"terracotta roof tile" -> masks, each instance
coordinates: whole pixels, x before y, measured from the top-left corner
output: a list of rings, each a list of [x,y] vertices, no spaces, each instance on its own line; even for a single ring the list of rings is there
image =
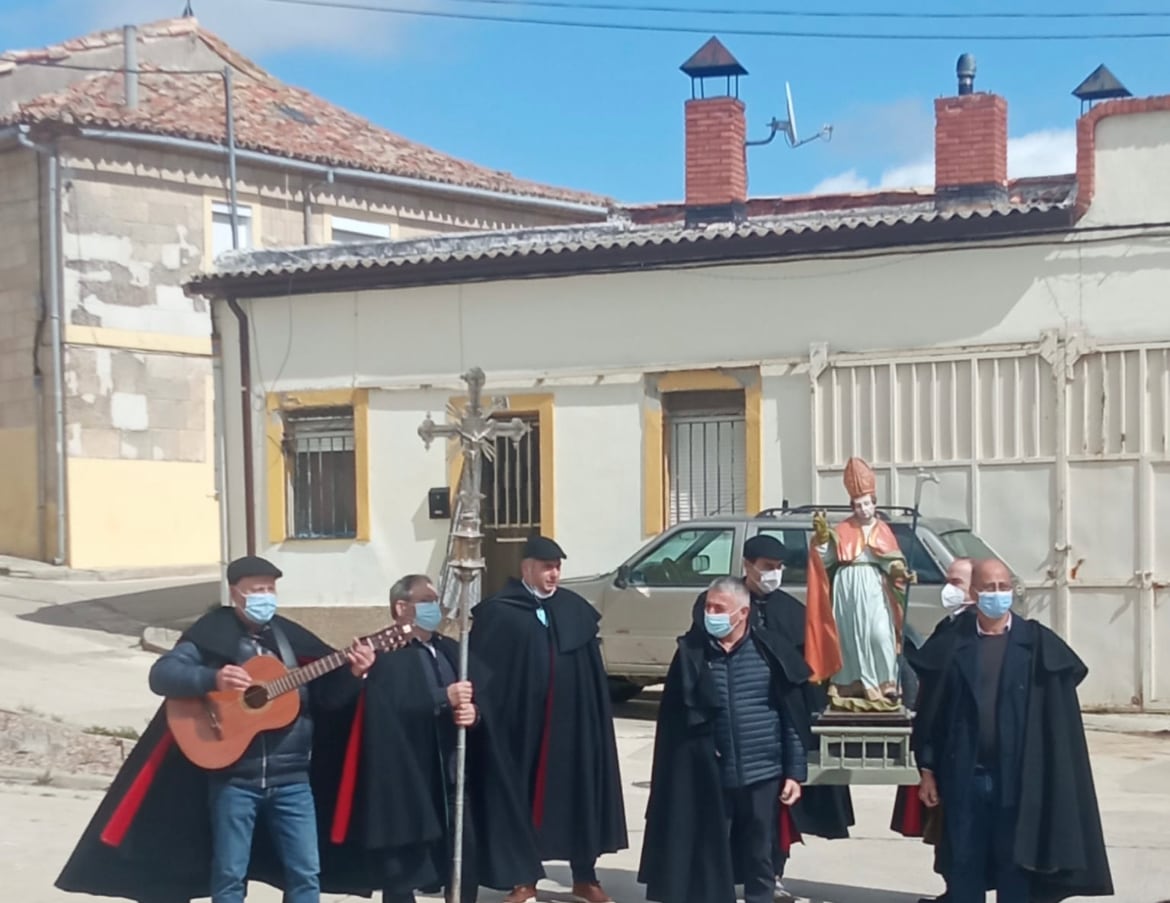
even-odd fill
[[[607,208],[611,200],[595,194],[545,185],[460,159],[392,133],[309,92],[280,82],[188,18],[141,26],[138,33],[146,39],[175,34],[195,34],[241,74],[234,84],[235,133],[238,147],[319,163],[482,189],[511,195],[537,197]],[[219,75],[167,72],[142,64],[136,109],[124,108],[123,76],[119,73],[102,73],[82,78],[68,88],[31,99],[0,120],[0,124],[33,124],[53,122],[223,143],[225,139],[223,80]],[[78,40],[47,48],[0,54],[0,65],[40,62],[65,58]],[[121,45],[122,30],[102,32],[80,40],[94,46]]]

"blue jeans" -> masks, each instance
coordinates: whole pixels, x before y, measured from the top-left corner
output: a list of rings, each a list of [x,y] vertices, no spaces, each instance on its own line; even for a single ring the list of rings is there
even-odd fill
[[[967,849],[952,851],[952,861],[947,878],[947,903],[984,903],[989,884],[995,887],[997,903],[1028,903],[1030,892],[1029,874],[1014,863],[1014,846],[1018,813],[1016,809],[1003,807],[1000,801],[998,781],[992,773],[978,768],[973,779],[970,817],[972,821],[971,842]]]
[[[282,863],[286,880],[285,903],[319,903],[320,894],[318,842],[315,809],[310,787],[307,783],[288,784],[265,789],[227,784],[213,780],[210,789],[210,802],[212,835],[211,898],[214,903],[243,903],[254,830],[258,816],[263,814]]]

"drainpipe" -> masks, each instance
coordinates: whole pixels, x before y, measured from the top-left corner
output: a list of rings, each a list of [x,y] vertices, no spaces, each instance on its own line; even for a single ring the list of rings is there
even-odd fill
[[[123,75],[124,79],[124,104],[127,109],[135,109],[138,104],[138,71],[137,48],[137,28],[131,24],[123,27],[124,59]]]
[[[233,297],[226,301],[237,320],[238,332],[244,463],[244,500],[246,507],[246,537],[247,555],[256,555],[255,506],[253,462],[253,446],[250,356],[250,331],[247,316]],[[235,145],[233,91],[233,69],[225,65],[223,72],[225,94],[226,138],[228,165],[228,183],[232,242],[233,250],[239,250],[239,235],[237,181],[237,149]]]
[[[304,239],[305,246],[315,244],[313,235],[312,222],[313,209],[312,198],[314,190],[320,187],[334,184],[334,171],[329,169],[324,180],[313,182],[305,187],[303,197]]]
[[[256,555],[255,512],[253,459],[253,440],[250,353],[250,334],[248,317],[234,297],[229,297],[227,301],[228,306],[236,318],[238,327],[240,379],[240,396],[242,415],[244,462],[244,498],[245,502],[247,555]]]
[[[43,205],[48,217],[47,241],[48,277],[47,303],[50,327],[50,338],[52,361],[52,390],[55,443],[56,497],[56,541],[52,563],[59,566],[66,564],[67,524],[66,460],[62,325],[61,321],[62,301],[60,273],[61,265],[61,236],[60,163],[56,148],[37,144],[28,137],[28,129],[22,125],[15,136],[19,144],[43,157],[46,162],[46,196]]]
[[[222,336],[219,329],[216,306],[213,301],[210,305],[213,378],[214,393],[215,493],[220,522],[220,603],[225,606],[230,604],[229,592],[226,580],[226,570],[230,557],[230,526],[227,507],[228,491],[226,444],[226,403],[223,361]]]

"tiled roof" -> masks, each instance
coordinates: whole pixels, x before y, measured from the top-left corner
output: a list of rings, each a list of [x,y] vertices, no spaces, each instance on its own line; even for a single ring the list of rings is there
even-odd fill
[[[236,141],[239,147],[313,162],[521,196],[608,207],[611,200],[598,195],[536,183],[465,161],[396,135],[305,90],[289,86],[265,72],[188,18],[142,26],[138,34],[149,37],[195,34],[238,71],[233,90]],[[226,140],[223,81],[219,75],[164,72],[142,63],[136,109],[125,108],[122,73],[102,73],[84,77],[66,89],[33,98],[0,118],[0,124],[34,124],[52,122],[222,143]],[[64,62],[73,52],[122,42],[122,32],[104,32],[40,50],[0,54],[0,69],[27,63]]]
[[[861,247],[867,242],[864,233],[915,226],[929,230],[932,225],[982,223],[989,227],[982,233],[1026,231],[1035,214],[1055,214],[1059,224],[1075,202],[1075,178],[1064,177],[1013,182],[1008,201],[998,204],[940,206],[931,192],[907,192],[855,195],[852,207],[836,206],[842,196],[822,196],[827,206],[817,210],[810,199],[795,199],[797,210],[747,218],[743,221],[689,227],[677,219],[639,223],[636,214],[652,208],[636,208],[604,223],[440,235],[401,241],[375,241],[311,247],[230,252],[220,256],[212,270],[192,278],[190,289],[264,278],[368,270],[392,270],[424,265],[439,266],[478,262],[487,265],[529,257],[550,262],[553,258],[628,250],[626,257],[661,257],[664,249],[709,244],[713,247],[705,259],[736,258],[731,242],[752,242],[781,256],[787,239],[847,238],[838,243]],[[783,199],[760,199],[760,204],[781,208]],[[914,240],[920,240],[929,233],[920,231]],[[900,195],[892,204],[890,194]]]

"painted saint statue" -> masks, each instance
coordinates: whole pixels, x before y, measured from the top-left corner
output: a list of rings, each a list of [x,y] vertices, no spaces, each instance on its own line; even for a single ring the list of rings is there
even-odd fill
[[[815,514],[809,553],[806,631],[806,656],[814,682],[827,682],[831,709],[864,712],[896,711],[901,708],[898,674],[907,580],[911,579],[906,560],[888,523],[876,517],[876,478],[871,468],[860,458],[849,459],[843,477],[854,514],[831,529],[823,512]]]

